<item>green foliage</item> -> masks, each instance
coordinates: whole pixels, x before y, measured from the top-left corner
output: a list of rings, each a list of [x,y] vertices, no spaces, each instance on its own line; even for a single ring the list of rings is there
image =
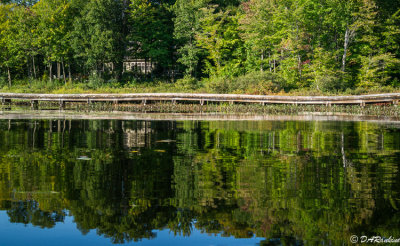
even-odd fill
[[[101,88],[104,85],[105,81],[104,79],[95,72],[89,77],[88,81],[87,86],[89,89]]]
[[[16,64],[16,60],[17,58],[14,53],[12,38],[14,35],[12,29],[11,21],[12,9],[15,5],[6,5],[0,4],[0,66],[1,70],[0,71],[2,75],[5,75],[5,71],[7,71],[9,85],[11,85],[11,74],[10,70],[12,66]]]
[[[200,30],[200,19],[202,16],[201,8],[205,7],[206,1],[202,0],[195,0],[191,1],[183,0],[178,0],[175,2],[174,9],[175,16],[174,23],[174,36],[177,40],[180,45],[178,49],[179,57],[177,61],[182,64],[185,68],[185,75],[197,76],[198,64],[200,60],[201,51],[199,47],[196,46],[195,41],[195,36]]]
[[[65,82],[75,80],[86,82],[94,71],[106,81],[112,77],[120,83],[127,83],[133,79],[175,81],[190,76],[198,80],[213,80],[212,87],[219,91],[235,91],[236,86],[226,85],[237,78],[257,71],[273,73],[284,82],[284,90],[313,90],[325,93],[354,89],[358,87],[371,88],[390,85],[398,88],[400,79],[399,65],[400,57],[400,5],[397,0],[391,4],[382,0],[287,0],[283,1],[265,0],[172,0],[164,1],[142,0],[41,0],[37,1],[3,1],[0,5],[0,75],[6,77],[10,86],[14,79],[38,79],[47,73],[47,80],[59,79]],[[143,73],[124,71],[123,61],[127,60],[142,59],[155,69]],[[262,83],[258,89],[249,89],[250,93],[266,93]]]
[[[8,83],[6,77],[2,76],[0,76],[0,88],[4,88],[3,87],[8,85]]]
[[[312,87],[319,91],[325,92],[330,91],[334,91],[341,90],[345,89],[344,82],[343,73],[335,67],[335,61],[331,53],[322,49],[323,48],[316,48],[312,62],[312,63],[304,67],[304,76],[309,76],[309,82]]]
[[[392,39],[400,29],[388,23],[394,23],[394,17],[378,22],[376,4],[371,0],[363,1],[288,1],[280,2],[256,0],[252,0],[243,4],[244,14],[240,22],[244,32],[242,36],[248,48],[252,51],[248,56],[247,66],[249,70],[260,69],[268,69],[280,74],[292,88],[303,88],[311,86],[323,91],[331,91],[356,86],[368,86],[371,75],[378,70],[371,71],[375,67],[380,65],[381,75],[375,75],[380,78],[382,84],[389,84],[384,80],[393,81],[397,75],[393,72],[398,56],[398,52],[388,46],[382,46],[382,43],[393,44]],[[377,47],[382,47],[378,53]],[[377,55],[376,59],[370,58]]]
[[[217,6],[212,5],[205,8],[199,9],[202,13],[202,17],[200,21],[201,30],[195,35],[196,45],[204,49],[208,58],[204,62],[205,66],[204,71],[211,76],[231,75],[232,69],[228,68],[232,66],[240,68],[241,58],[238,49],[242,44],[239,36],[238,23],[238,15],[229,10],[225,11],[217,10]],[[239,63],[234,65],[231,63]]]
[[[252,94],[266,95],[270,94],[274,94],[282,90],[286,87],[286,83],[284,79],[280,77],[275,74],[268,72],[253,72],[242,76],[234,77],[224,77],[226,78],[218,77],[212,78],[205,82],[206,83],[206,87],[210,92],[219,93]]]
[[[121,14],[119,1],[103,0],[97,0],[95,1],[90,1],[84,5],[79,17],[74,20],[74,29],[72,35],[72,45],[75,51],[75,59],[84,61],[84,64],[88,71],[94,71],[98,72],[102,71],[106,62],[115,62],[118,57],[119,59],[119,50],[118,43],[120,38],[119,27],[121,21],[117,16]]]
[[[392,75],[396,73],[400,66],[400,60],[395,57],[394,55],[385,53],[387,54],[382,54],[369,57],[361,57],[361,67],[359,77],[360,84],[359,82],[358,86],[361,87],[369,88],[374,87],[378,87],[388,85],[395,83],[392,79]]]
[[[130,0],[130,22],[131,30],[129,35],[129,39],[132,44],[132,49],[131,54],[133,57],[140,58],[149,59],[149,62],[153,61],[158,63],[157,65],[163,68],[168,68],[171,63],[170,58],[174,50],[171,48],[173,45],[173,24],[170,4],[166,3],[160,3],[147,0]]]
[[[185,76],[185,77],[176,81],[175,84],[176,87],[181,88],[188,90],[194,90],[198,88],[199,86],[199,81],[194,78],[189,76]]]

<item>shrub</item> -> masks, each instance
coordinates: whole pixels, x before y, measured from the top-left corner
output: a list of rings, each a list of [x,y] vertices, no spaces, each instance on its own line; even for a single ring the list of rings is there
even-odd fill
[[[185,76],[184,78],[180,79],[175,82],[175,87],[176,87],[180,89],[189,90],[193,90],[198,88],[199,87],[199,83],[197,79],[194,78],[189,76]]]
[[[218,93],[236,93],[255,94],[259,94],[263,95],[272,93],[276,93],[280,91],[284,88],[285,84],[283,80],[275,74],[268,72],[253,72],[248,74],[234,78],[214,78],[206,80],[206,85],[207,89],[213,92]]]
[[[118,80],[114,78],[111,79],[107,81],[107,87],[114,88],[120,88],[122,87]]]
[[[87,86],[89,89],[94,89],[99,88],[103,86],[105,81],[104,80],[101,76],[96,73],[94,73],[89,77],[88,81]]]
[[[328,92],[339,91],[344,89],[344,83],[341,75],[340,72],[328,72],[324,74],[320,74],[316,76],[315,76],[313,84],[316,89],[321,91],[324,92]]]
[[[393,54],[380,54],[373,56],[361,56],[361,67],[358,76],[359,80],[358,87],[363,87],[368,88],[379,87],[388,85],[392,85],[394,80],[393,75],[397,72],[400,65],[400,59],[396,58]]]

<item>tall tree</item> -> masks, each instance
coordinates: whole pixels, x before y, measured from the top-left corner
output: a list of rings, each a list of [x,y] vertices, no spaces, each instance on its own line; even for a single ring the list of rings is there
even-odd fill
[[[205,61],[206,70],[209,75],[229,75],[234,71],[230,68],[240,66],[240,52],[237,50],[242,46],[242,42],[239,36],[238,25],[238,15],[231,10],[218,10],[218,5],[210,5],[206,8],[201,9],[203,17],[200,20],[200,31],[195,35],[197,45],[206,51],[207,57]]]
[[[82,61],[84,66],[85,70],[98,73],[100,74],[104,72],[106,63],[120,63],[124,54],[123,51],[124,47],[121,47],[121,40],[125,40],[123,34],[121,31],[121,25],[124,23],[122,19],[123,5],[123,1],[105,0],[92,0],[83,6],[80,16],[74,20],[74,30],[72,34],[72,45],[74,49],[75,59]]]
[[[12,64],[12,59],[13,55],[10,48],[9,43],[10,45],[10,41],[9,39],[11,35],[10,32],[10,15],[12,14],[11,10],[13,6],[11,5],[6,5],[0,4],[0,67],[6,70],[8,79],[9,86],[11,86],[12,81],[10,68]]]
[[[13,34],[11,42],[13,43],[14,55],[24,64],[20,64],[25,68],[21,69],[27,73],[25,73],[27,77],[36,77],[36,68],[35,59],[39,52],[39,49],[37,39],[37,26],[39,18],[32,9],[20,6],[14,9],[11,21],[11,25],[13,29]]]
[[[180,63],[184,66],[186,75],[196,76],[199,62],[201,49],[196,44],[195,36],[200,30],[200,20],[202,16],[201,8],[205,7],[208,1],[204,0],[177,0],[174,6],[175,19],[174,20],[174,36],[177,41],[179,46],[178,51],[179,56],[178,61]]]
[[[147,0],[131,0],[130,7],[130,24],[129,43],[131,50],[131,55],[134,57],[145,59],[146,65],[146,70],[149,63],[154,64],[163,69],[164,72],[173,65],[173,54],[175,49],[173,42],[173,27],[171,7],[174,1],[163,1],[163,2]]]
[[[57,64],[57,78],[60,79],[61,73],[61,67],[63,71],[63,76],[65,80],[65,73],[64,62],[70,48],[69,40],[71,28],[71,20],[72,16],[69,15],[70,2],[65,0],[42,0],[34,6],[34,10],[39,18],[37,30],[37,35],[39,47],[41,48],[41,52],[45,58],[45,63],[48,65],[49,77],[51,81],[53,77],[53,65]]]

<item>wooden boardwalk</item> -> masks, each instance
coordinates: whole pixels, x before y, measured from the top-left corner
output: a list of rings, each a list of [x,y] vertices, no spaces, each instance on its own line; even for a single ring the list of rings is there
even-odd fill
[[[259,95],[225,94],[202,94],[180,93],[151,93],[129,94],[37,94],[15,93],[0,93],[0,99],[3,105],[9,104],[14,100],[31,102],[32,107],[36,107],[39,101],[59,102],[60,108],[64,108],[65,103],[72,102],[94,103],[95,102],[110,102],[116,104],[120,103],[133,102],[145,104],[152,102],[173,102],[171,103],[187,102],[198,103],[202,105],[209,102],[242,103],[275,104],[310,105],[358,105],[365,106],[366,104],[389,103],[397,105],[400,99],[400,93],[376,94],[370,95],[348,96],[295,96]]]

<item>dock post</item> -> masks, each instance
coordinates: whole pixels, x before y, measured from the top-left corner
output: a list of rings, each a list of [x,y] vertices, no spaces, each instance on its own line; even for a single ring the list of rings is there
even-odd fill
[[[2,105],[9,104],[11,104],[11,99],[6,99],[2,98],[1,102],[2,100]]]
[[[33,110],[37,110],[38,108],[38,101],[36,100],[31,100],[31,109]]]
[[[200,105],[203,106],[204,104],[204,100],[200,100]]]
[[[6,99],[2,98],[1,101],[3,106],[7,106],[3,109],[7,110],[11,110],[11,99]]]
[[[365,107],[366,104],[365,101],[362,101],[360,104],[361,107]]]
[[[233,105],[234,103],[233,99],[232,101],[229,102],[230,105]]]
[[[145,99],[142,100],[142,105],[145,106],[147,102],[147,100]]]
[[[62,110],[65,108],[65,101],[61,100],[59,102],[59,109]]]
[[[393,100],[393,105],[399,105],[399,100]]]

